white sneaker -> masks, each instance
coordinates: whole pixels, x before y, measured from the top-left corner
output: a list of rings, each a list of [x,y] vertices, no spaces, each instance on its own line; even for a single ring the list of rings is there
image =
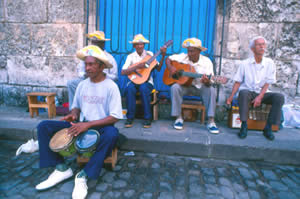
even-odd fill
[[[219,133],[219,129],[218,128],[214,122],[212,122],[208,124],[207,127],[210,133],[214,134],[218,134]]]
[[[173,125],[174,128],[178,130],[182,130],[183,128],[183,119],[179,118],[177,119],[176,119]]]
[[[48,179],[40,183],[41,184],[36,185],[36,189],[39,190],[44,190],[50,188],[59,183],[73,176],[73,173],[71,168],[70,168],[65,171],[61,172],[56,169],[49,175]]]
[[[87,179],[84,177],[82,177],[78,178],[79,173],[77,173],[75,177],[75,184],[72,195],[72,199],[85,199],[85,196],[86,198],[88,192]]]

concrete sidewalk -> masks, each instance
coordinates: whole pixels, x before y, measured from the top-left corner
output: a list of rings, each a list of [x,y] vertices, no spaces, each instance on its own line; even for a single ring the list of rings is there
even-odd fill
[[[116,124],[122,134],[127,135],[128,141],[122,147],[123,150],[150,152],[156,153],[213,158],[240,160],[252,160],[265,161],[284,164],[291,164],[300,165],[300,129],[283,129],[274,134],[276,137],[274,141],[266,140],[260,131],[249,131],[246,139],[242,140],[237,137],[238,129],[231,129],[227,127],[225,123],[218,124],[221,133],[217,135],[209,134],[204,125],[197,122],[185,122],[183,131],[175,130],[172,126],[173,121],[169,120],[159,120],[152,123],[152,127],[148,129],[143,129],[141,120],[135,120],[133,128],[124,128],[124,119]],[[31,118],[25,107],[10,107],[0,106],[0,139],[27,140],[32,138],[36,138],[35,128],[40,121],[48,119],[46,111],[37,117]],[[58,120],[60,117],[53,118]]]

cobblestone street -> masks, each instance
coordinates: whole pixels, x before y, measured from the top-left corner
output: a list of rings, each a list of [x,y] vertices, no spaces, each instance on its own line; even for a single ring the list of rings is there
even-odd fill
[[[89,190],[88,199],[111,198],[131,198],[148,199],[153,198],[168,199],[174,198],[178,199],[183,198],[236,198],[240,199],[247,198],[270,198],[295,199],[300,198],[300,167],[294,166],[277,165],[268,163],[258,162],[247,162],[224,160],[192,158],[193,157],[172,156],[144,153],[135,153],[135,156],[124,156],[125,151],[119,151],[118,163],[114,171],[103,169],[101,175],[98,180],[91,180],[88,182]],[[73,178],[58,185],[51,189],[41,192],[37,192],[34,187],[41,181],[47,178],[52,169],[39,169],[38,166],[39,159],[38,152],[31,154],[22,154],[16,158],[15,154],[16,150],[22,143],[18,141],[7,141],[1,140],[0,165],[0,198],[12,198],[16,199],[29,198],[71,198],[74,182]],[[66,161],[76,173],[79,169],[74,158],[70,158]]]

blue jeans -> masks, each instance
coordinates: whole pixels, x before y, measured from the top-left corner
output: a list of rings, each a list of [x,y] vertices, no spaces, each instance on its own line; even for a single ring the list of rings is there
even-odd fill
[[[49,143],[53,135],[58,131],[64,128],[68,128],[72,125],[68,122],[62,121],[54,121],[47,120],[40,122],[37,128],[38,130],[39,151],[40,157],[40,168],[48,167],[52,167],[64,162],[64,158],[57,153],[53,152],[49,147]],[[111,125],[110,125],[99,128],[95,128],[100,134],[100,141],[97,147],[95,152],[86,165],[85,164],[84,170],[89,178],[93,179],[97,179],[99,177],[105,158],[111,154],[112,150],[116,143],[118,136],[118,129]]]
[[[134,119],[135,114],[136,110],[136,95],[137,91],[139,91],[143,108],[144,112],[144,119],[150,120],[152,119],[151,106],[151,93],[153,89],[153,85],[147,82],[139,85],[132,83],[134,82],[129,82],[129,83],[125,89],[126,100],[127,114],[128,115],[126,115],[128,119]]]

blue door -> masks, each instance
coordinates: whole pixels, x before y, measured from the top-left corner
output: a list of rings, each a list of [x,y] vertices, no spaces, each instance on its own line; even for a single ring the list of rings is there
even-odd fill
[[[113,55],[118,63],[119,71],[119,81],[118,83],[122,93],[126,84],[130,80],[125,76],[121,76],[120,72],[128,54],[134,51],[133,45],[128,42],[133,40],[134,35],[141,33],[150,41],[150,44],[146,44],[145,49],[156,53],[164,43],[169,40],[173,40],[173,45],[168,48],[167,55],[171,55],[177,53],[186,52],[186,49],[181,47],[182,42],[187,38],[192,37],[198,38],[202,41],[202,45],[209,49],[203,53],[213,59],[214,52],[213,45],[215,30],[216,0],[97,0],[97,17],[96,24],[99,30],[103,30],[110,41],[106,43],[105,49]],[[165,64],[160,72],[155,71],[152,73],[156,90],[160,91],[160,95],[169,96],[169,87],[164,84],[162,80],[163,73],[165,68]],[[158,61],[161,59],[158,56]]]

